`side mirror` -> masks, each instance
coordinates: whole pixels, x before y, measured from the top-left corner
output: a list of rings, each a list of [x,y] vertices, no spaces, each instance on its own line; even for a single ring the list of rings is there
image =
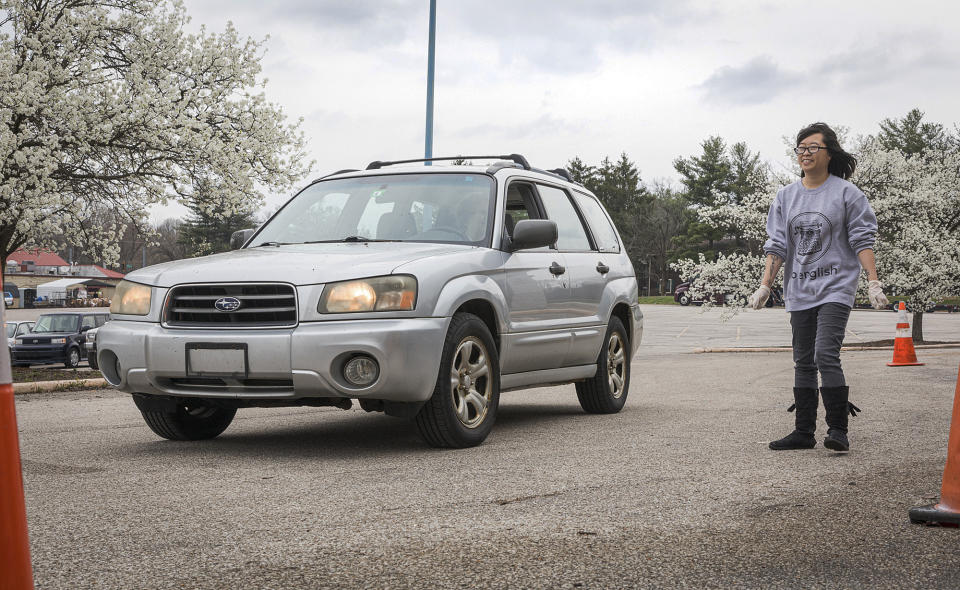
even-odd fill
[[[255,231],[254,229],[245,229],[236,231],[231,234],[230,243],[231,249],[239,249],[248,241]]]
[[[511,250],[515,250],[539,248],[549,246],[556,243],[558,236],[558,231],[556,223],[552,220],[532,219],[528,219],[517,222],[513,231]]]
[[[84,333],[91,329],[91,327],[89,326],[82,326],[80,329],[80,333]]]

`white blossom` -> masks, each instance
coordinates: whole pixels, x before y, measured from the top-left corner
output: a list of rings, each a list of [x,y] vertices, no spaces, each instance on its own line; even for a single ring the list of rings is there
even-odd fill
[[[226,205],[226,211],[263,200],[263,189],[285,190],[308,171],[299,123],[288,124],[281,110],[258,91],[263,43],[241,38],[231,24],[222,33],[183,31],[188,19],[180,0],[0,0],[5,17],[0,24],[0,257],[21,246],[43,246],[57,235],[79,240],[100,253],[106,264],[118,259],[117,243],[127,223],[144,226],[150,205],[171,201],[215,201]],[[107,209],[121,224],[92,225],[84,222]],[[200,185],[207,187],[203,194],[194,194]]]

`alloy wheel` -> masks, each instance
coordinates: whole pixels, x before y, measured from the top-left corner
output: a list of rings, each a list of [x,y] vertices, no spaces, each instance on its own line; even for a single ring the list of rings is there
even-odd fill
[[[619,333],[613,332],[610,336],[607,346],[607,369],[609,390],[614,398],[618,398],[623,394],[626,368],[625,364],[624,343]]]
[[[454,355],[450,370],[450,384],[454,407],[458,419],[466,428],[475,428],[483,423],[492,401],[493,388],[489,375],[488,353],[480,339],[470,335],[461,341]]]

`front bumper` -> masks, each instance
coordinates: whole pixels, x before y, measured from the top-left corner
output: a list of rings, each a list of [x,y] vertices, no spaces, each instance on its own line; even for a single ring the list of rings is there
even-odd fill
[[[97,341],[97,356],[102,372],[115,387],[125,392],[194,397],[249,399],[290,399],[316,397],[350,397],[405,402],[422,402],[431,396],[438,374],[441,353],[449,318],[407,318],[401,319],[340,321],[302,323],[293,328],[253,330],[169,329],[155,323],[114,320],[99,329]],[[187,344],[245,344],[247,374],[245,378],[187,376]],[[340,375],[342,362],[354,353],[365,354],[374,358],[380,366],[379,379],[366,388],[350,387]]]
[[[67,345],[61,344],[54,345],[17,345],[11,352],[11,362],[18,363],[44,364],[53,363],[60,363],[65,362],[66,358]]]

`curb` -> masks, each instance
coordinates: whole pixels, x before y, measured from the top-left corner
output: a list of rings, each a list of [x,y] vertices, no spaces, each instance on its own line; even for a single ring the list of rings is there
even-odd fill
[[[86,389],[95,389],[107,387],[108,385],[105,379],[101,378],[95,378],[71,380],[47,381],[38,382],[18,383],[13,384],[14,393],[37,393],[57,391],[62,389],[70,391],[76,391]],[[77,388],[66,389],[67,386],[76,386]]]
[[[788,352],[793,350],[792,347],[732,347],[730,348],[698,348],[693,350],[693,353],[734,353],[745,352],[749,353],[762,352]],[[891,346],[869,347],[859,346],[843,346],[840,351],[891,351],[895,348]],[[960,343],[946,344],[915,345],[915,349],[941,349],[960,348]]]

